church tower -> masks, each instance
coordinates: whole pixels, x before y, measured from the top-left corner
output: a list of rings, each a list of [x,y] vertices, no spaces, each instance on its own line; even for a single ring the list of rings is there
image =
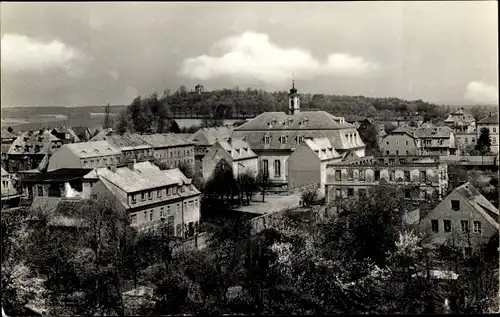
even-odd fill
[[[300,101],[298,93],[297,95],[297,90],[294,85],[294,76],[292,79],[292,88],[290,89],[289,98],[289,114],[292,115],[300,112]]]

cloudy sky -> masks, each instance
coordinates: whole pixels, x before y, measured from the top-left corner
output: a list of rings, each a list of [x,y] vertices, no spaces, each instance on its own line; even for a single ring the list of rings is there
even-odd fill
[[[294,73],[299,92],[390,97],[418,99],[445,104],[471,104],[498,103],[498,10],[496,1],[444,2],[422,2],[218,3],[7,3],[1,2],[1,106],[20,106],[129,104],[134,96],[148,94],[154,91],[162,93],[167,87],[174,91],[183,84],[190,89],[199,82],[209,89],[254,87],[269,90],[288,90]]]

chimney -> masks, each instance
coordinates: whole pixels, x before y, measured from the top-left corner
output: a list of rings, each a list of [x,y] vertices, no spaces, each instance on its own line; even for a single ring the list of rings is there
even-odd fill
[[[127,167],[131,170],[134,171],[134,164],[137,162],[135,161],[137,160],[133,159],[131,160],[127,163]]]
[[[230,136],[227,140],[228,144],[231,144],[232,140],[232,139]]]
[[[117,169],[116,165],[112,165],[110,168],[110,170],[114,173],[116,173],[116,169]]]

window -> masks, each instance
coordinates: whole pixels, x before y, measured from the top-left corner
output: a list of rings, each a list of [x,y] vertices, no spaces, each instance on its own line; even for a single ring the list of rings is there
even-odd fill
[[[460,209],[460,201],[458,200],[451,200],[451,209],[455,211],[459,211]]]
[[[335,181],[341,181],[341,170],[336,170],[335,173]]]
[[[157,197],[160,198],[162,197],[162,191],[163,190],[159,189],[157,191]]]
[[[386,145],[389,145],[389,141],[386,141]]]
[[[135,204],[136,202],[136,198],[135,194],[132,194],[131,197],[132,204]]]
[[[182,226],[181,224],[177,224],[176,229],[175,236],[181,237],[182,235]]]
[[[174,230],[174,216],[169,216],[167,219],[167,226],[168,230],[167,232],[169,236],[171,236],[175,234]]]
[[[438,220],[431,220],[432,230],[432,231],[436,233],[439,232]]]
[[[352,169],[348,169],[348,180],[351,181],[353,180],[354,176],[354,171]]]
[[[264,176],[268,176],[269,175],[269,171],[268,160],[263,160],[263,174]]]
[[[381,180],[380,179],[380,172],[379,170],[375,170],[374,173],[375,181]]]
[[[144,221],[147,221],[147,211],[144,211]]]
[[[194,202],[193,201],[189,201],[188,206],[188,210],[193,210],[194,208]]]
[[[389,150],[386,150],[386,155],[389,155]]]
[[[198,200],[195,200],[194,203],[194,204],[197,209],[198,205]]]
[[[297,141],[298,145],[299,144],[303,143],[304,139],[304,137],[302,136],[298,136]]]
[[[497,132],[496,127],[493,127],[493,133],[496,133]]]
[[[462,220],[461,223],[461,229],[463,233],[465,233],[469,232],[469,222],[466,220]]]
[[[393,170],[389,171],[389,179],[390,181],[394,181],[395,179],[395,172],[396,171]]]
[[[366,171],[364,170],[359,170],[359,180],[361,181],[365,181],[366,173]]]
[[[426,182],[426,171],[420,171],[420,181],[425,182]]]
[[[422,199],[426,199],[428,198],[428,194],[427,190],[423,189],[421,191],[421,197]]]
[[[443,220],[444,230],[446,232],[451,232],[451,221],[449,220]]]
[[[395,159],[389,159],[389,165],[395,165]]]
[[[358,189],[358,194],[360,198],[363,198],[367,196],[367,190],[363,188],[359,188],[361,189]]]
[[[336,198],[342,198],[342,193],[341,189],[337,188],[336,191]]]
[[[149,217],[150,221],[153,221],[154,210],[150,210],[149,216],[151,217]]]
[[[185,191],[185,185],[184,185],[180,187],[182,193],[186,192]]]
[[[404,194],[405,198],[409,198],[407,199],[411,198],[411,193],[410,189],[406,189],[408,188],[404,189]]]
[[[405,145],[409,145],[409,142],[407,141],[405,141]]]
[[[281,171],[280,160],[275,160],[274,163],[274,176],[276,177],[280,177],[281,173],[280,173]]]
[[[399,146],[399,140],[396,140],[396,146]]]
[[[396,150],[396,155],[399,155],[399,150]]]
[[[468,143],[468,139],[469,138],[465,137],[465,142],[463,143]]]
[[[173,195],[177,194],[177,187],[173,187],[172,189],[172,193]]]
[[[475,143],[475,138],[472,138],[471,141],[473,143]]]
[[[348,188],[347,191],[347,196],[349,197],[354,196],[354,189],[352,188]]]
[[[481,226],[481,222],[479,221],[474,221],[473,224],[473,231],[474,233],[478,233],[480,234],[482,233]]]
[[[169,196],[171,194],[171,190],[170,187],[167,187],[166,191],[166,195]]]
[[[84,167],[86,167],[88,163],[87,159],[86,161],[85,159],[83,162]]]
[[[39,185],[38,187],[37,185],[37,190],[38,196],[43,196],[43,187]]]
[[[288,137],[286,136],[280,136],[280,143],[282,144],[286,144],[288,141]]]
[[[142,194],[141,192],[141,201],[145,201],[146,200],[144,191]]]
[[[151,200],[153,199],[153,195],[152,191],[148,191],[148,199]]]
[[[130,215],[130,220],[132,224],[136,224],[137,222],[137,216],[135,213]]]
[[[264,136],[264,144],[270,144],[270,136]]]
[[[161,207],[160,210],[160,218],[164,218],[165,216],[164,211],[164,207]]]

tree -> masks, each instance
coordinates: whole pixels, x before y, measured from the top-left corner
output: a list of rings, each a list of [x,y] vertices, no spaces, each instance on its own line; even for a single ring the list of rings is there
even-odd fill
[[[367,124],[369,125],[362,125],[358,131],[361,138],[364,143],[365,143],[366,147],[366,151],[372,155],[376,155],[380,154],[379,144],[378,139],[378,131],[375,125],[371,124]]]
[[[489,129],[485,128],[481,128],[480,135],[477,141],[475,148],[482,155],[484,155],[490,152],[491,152],[491,141],[489,133]]]
[[[181,133],[178,123],[174,120],[172,120],[171,123],[170,127],[170,131],[168,132],[175,133]]]
[[[108,103],[105,108],[105,115],[103,124],[103,128],[105,129],[112,128],[113,126],[113,121],[111,117],[110,116],[111,109],[110,108],[110,104]]]
[[[245,194],[246,196],[247,201],[247,205],[249,205],[252,198],[254,194],[257,190],[258,189],[257,178],[253,174],[246,172],[248,173],[241,174],[239,177],[239,181],[241,188],[241,192]]]
[[[115,127],[118,134],[122,135],[127,132],[131,130],[131,122],[130,117],[127,111],[122,111],[119,115],[116,123],[116,127]]]
[[[450,164],[448,167],[448,193],[449,193],[454,189],[460,186],[466,182],[468,181],[468,174],[466,169],[462,166],[458,164]]]

